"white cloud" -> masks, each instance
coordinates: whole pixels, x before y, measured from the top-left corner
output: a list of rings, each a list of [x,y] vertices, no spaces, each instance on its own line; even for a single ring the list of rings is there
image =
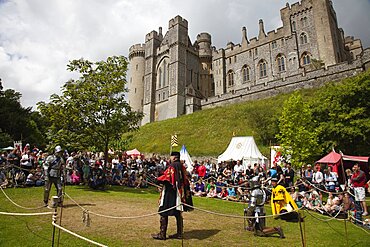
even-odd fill
[[[88,0],[55,0],[51,1],[37,0],[0,0],[0,75],[2,79],[4,88],[12,88],[22,93],[22,105],[27,106],[33,106],[40,101],[47,101],[52,93],[59,93],[62,84],[74,75],[66,70],[67,61],[83,57],[93,61],[102,60],[111,55],[123,55],[127,56],[129,47],[134,44],[144,42],[145,35],[152,30],[158,30],[159,25],[163,27],[163,34],[168,30],[168,20],[179,14],[188,20],[190,39],[194,42],[197,34],[201,32],[207,32],[211,34],[213,43],[218,49],[224,47],[228,41],[240,44],[241,38],[241,27],[246,26],[248,30],[248,37],[251,38],[258,35],[258,20],[263,18],[266,32],[281,26],[280,15],[280,9],[284,7],[286,1],[280,0],[235,0],[231,1],[221,0],[190,0],[186,1],[174,0]],[[370,47],[370,31],[368,27],[370,4],[370,0],[334,0],[334,4],[338,17],[339,25],[344,28],[346,35],[353,35],[361,38],[365,47]],[[289,0],[291,4],[297,1]]]

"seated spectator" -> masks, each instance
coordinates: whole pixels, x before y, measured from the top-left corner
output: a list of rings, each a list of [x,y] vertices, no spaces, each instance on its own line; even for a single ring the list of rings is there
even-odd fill
[[[226,187],[222,187],[222,188],[221,192],[217,194],[217,197],[221,199],[227,199],[228,195],[228,193]]]
[[[226,185],[224,181],[223,182],[222,177],[220,174],[220,177],[219,175],[215,184],[216,186],[216,190],[217,194],[221,192],[222,188],[222,187]]]
[[[216,185],[215,185],[213,180],[211,179],[209,183],[208,183],[206,188],[206,192],[209,193],[210,189],[212,189],[213,188],[216,192]]]
[[[238,199],[236,194],[235,189],[234,187],[228,187],[227,189],[227,193],[228,195],[226,199],[232,201],[237,201]]]
[[[205,185],[202,178],[198,178],[200,179],[196,182],[194,190],[195,191],[194,196],[204,196],[206,195],[205,186]]]
[[[123,180],[120,174],[120,171],[118,170],[116,170],[113,176],[113,180],[112,178],[113,182],[112,181],[113,185],[118,185],[122,186],[123,184]]]
[[[100,167],[100,163],[97,161],[93,169],[91,169],[90,183],[89,184],[91,188],[96,189],[104,189],[104,187],[106,183],[103,170]]]
[[[34,172],[36,172],[32,169],[33,170],[30,170],[28,175],[27,176],[25,184],[26,186],[30,187],[35,185],[35,181],[38,179],[34,176]]]
[[[35,178],[35,186],[43,186],[45,184],[43,170],[42,172],[41,165],[38,165],[34,174]]]
[[[216,198],[217,196],[216,190],[215,187],[211,187],[206,196],[206,197],[211,198]]]
[[[343,211],[347,212],[350,211],[354,211],[355,209],[355,204],[353,199],[348,192],[344,192],[343,205]]]
[[[2,169],[0,172],[0,187],[2,188],[6,188],[8,184],[8,180],[7,179],[4,171]]]
[[[232,170],[230,165],[228,164],[224,169],[222,173],[224,177],[225,177],[227,181],[231,181],[232,179]]]
[[[71,175],[71,184],[74,185],[79,185],[80,183],[80,179],[79,172],[77,170],[73,170],[72,174]]]

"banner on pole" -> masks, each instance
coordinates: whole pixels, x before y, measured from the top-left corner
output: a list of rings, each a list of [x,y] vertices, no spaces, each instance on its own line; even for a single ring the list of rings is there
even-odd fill
[[[178,146],[178,142],[177,135],[172,135],[171,138],[171,147],[173,147]]]

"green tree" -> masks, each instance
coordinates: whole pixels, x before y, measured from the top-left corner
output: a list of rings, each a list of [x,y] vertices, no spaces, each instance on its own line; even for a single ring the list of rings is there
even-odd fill
[[[0,130],[3,132],[0,136],[0,143],[8,145],[12,145],[12,140],[21,140],[28,143],[42,147],[45,143],[45,137],[43,133],[39,130],[40,125],[35,122],[32,115],[38,114],[31,111],[31,108],[23,108],[20,102],[21,94],[12,89],[6,89],[4,92],[2,86],[0,82]],[[40,121],[39,124],[43,124]]]
[[[308,103],[304,102],[302,96],[298,93],[294,93],[291,97],[284,102],[282,113],[279,119],[279,133],[277,137],[287,154],[291,154],[291,161],[294,166],[299,167],[304,163],[313,161],[312,160],[313,155],[317,153],[318,149],[317,136],[312,115],[311,109]]]
[[[323,150],[329,151],[333,146],[345,153],[359,155],[370,155],[370,100],[370,71],[351,78],[346,79],[339,83],[330,83],[321,89],[317,94],[315,98],[311,100],[312,110],[316,120],[319,139]]]
[[[125,100],[124,93],[128,91],[125,89],[126,81],[127,61],[125,57],[119,56],[108,57],[106,61],[101,61],[93,63],[87,60],[81,59],[71,61],[67,67],[69,71],[80,73],[80,78],[76,80],[71,80],[65,83],[62,88],[62,96],[52,95],[49,103],[39,102],[38,107],[44,118],[48,119],[48,139],[54,145],[59,144],[73,150],[92,149],[104,151],[106,160],[108,156],[109,143],[116,139],[120,139],[122,134],[137,129],[142,118],[142,113],[132,111],[130,106]]]

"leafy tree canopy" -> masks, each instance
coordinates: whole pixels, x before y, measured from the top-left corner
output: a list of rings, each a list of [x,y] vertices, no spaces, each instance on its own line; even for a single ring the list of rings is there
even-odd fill
[[[313,114],[316,119],[319,141],[323,149],[327,151],[334,147],[348,154],[361,155],[370,155],[370,100],[370,71],[357,76],[344,80],[340,83],[331,83],[321,89],[311,101]]]
[[[48,127],[47,135],[50,142],[54,145],[61,145],[70,150],[93,149],[100,150],[104,150],[107,158],[109,143],[121,138],[122,134],[129,131],[136,130],[142,117],[142,113],[134,112],[126,101],[124,94],[128,90],[125,89],[126,81],[127,61],[125,57],[121,56],[108,57],[106,61],[92,62],[82,59],[71,61],[67,67],[70,72],[78,72],[81,76],[76,80],[71,80],[65,83],[62,88],[62,95],[52,95],[50,99],[50,103],[39,102],[38,107],[41,113],[48,123]]]
[[[286,152],[290,155],[292,164],[296,167],[300,167],[304,163],[312,161],[312,156],[318,151],[317,134],[314,123],[314,119],[312,115],[312,111],[308,103],[304,102],[302,96],[298,93],[294,93],[291,97],[284,102],[282,113],[279,119],[279,127],[280,131],[277,136]]]
[[[13,144],[13,140],[21,140],[27,143],[34,145],[41,146],[45,145],[45,140],[44,136],[40,130],[42,123],[41,121],[38,121],[38,116],[36,112],[32,112],[30,108],[26,108],[22,107],[20,102],[21,94],[17,92],[12,89],[6,89],[4,92],[2,86],[0,82],[0,120],[0,147],[8,146]]]

